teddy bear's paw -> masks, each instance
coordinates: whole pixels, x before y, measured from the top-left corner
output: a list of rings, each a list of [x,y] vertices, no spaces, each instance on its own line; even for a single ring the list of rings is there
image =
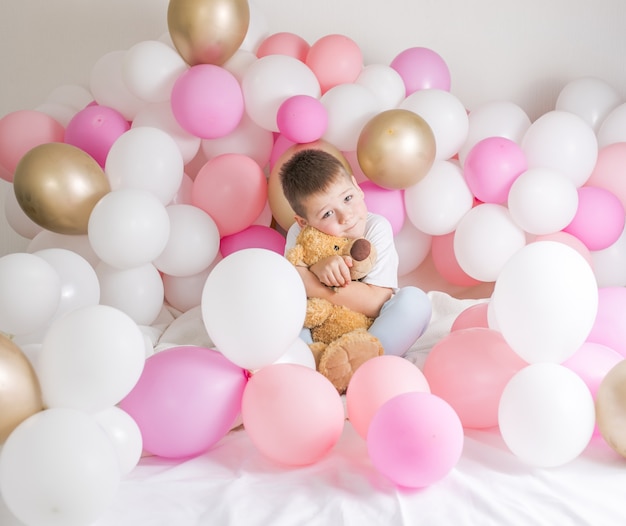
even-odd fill
[[[327,348],[327,344],[320,342],[315,342],[308,345],[312,353],[315,360],[316,368],[319,371],[319,365],[321,357],[325,349]]]
[[[383,354],[384,350],[379,340],[363,329],[359,329],[344,335],[327,346],[320,356],[318,367],[318,371],[331,381],[341,395],[345,392],[354,372],[365,362],[370,359]]]

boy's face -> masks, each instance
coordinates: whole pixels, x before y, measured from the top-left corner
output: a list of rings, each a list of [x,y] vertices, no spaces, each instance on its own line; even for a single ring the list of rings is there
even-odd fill
[[[368,213],[364,198],[364,194],[358,186],[354,178],[345,174],[336,178],[324,192],[309,196],[303,204],[306,211],[306,217],[296,216],[296,220],[301,227],[309,225],[329,235],[340,237],[354,238],[363,237],[365,230],[366,218]]]

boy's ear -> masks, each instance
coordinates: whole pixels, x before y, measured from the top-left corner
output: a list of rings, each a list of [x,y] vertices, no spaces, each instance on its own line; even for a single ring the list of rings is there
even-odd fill
[[[304,228],[308,224],[305,218],[302,217],[298,215],[296,215],[294,216],[295,220],[301,228]]]

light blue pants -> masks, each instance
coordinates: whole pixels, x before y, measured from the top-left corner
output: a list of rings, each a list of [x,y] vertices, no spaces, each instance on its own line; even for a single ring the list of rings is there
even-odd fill
[[[371,326],[368,331],[379,339],[387,355],[403,356],[424,332],[429,324],[432,313],[432,305],[426,294],[419,288],[412,286],[406,286],[399,289],[383,306],[379,315]],[[307,343],[312,343],[310,330],[305,328],[301,333],[300,337]]]

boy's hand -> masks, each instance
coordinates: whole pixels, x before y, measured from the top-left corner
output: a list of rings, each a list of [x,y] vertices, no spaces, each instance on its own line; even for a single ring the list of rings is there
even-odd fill
[[[330,256],[319,261],[308,269],[315,274],[321,283],[329,287],[342,287],[346,286],[351,282],[350,271],[350,267],[352,267],[352,259],[348,256]]]

